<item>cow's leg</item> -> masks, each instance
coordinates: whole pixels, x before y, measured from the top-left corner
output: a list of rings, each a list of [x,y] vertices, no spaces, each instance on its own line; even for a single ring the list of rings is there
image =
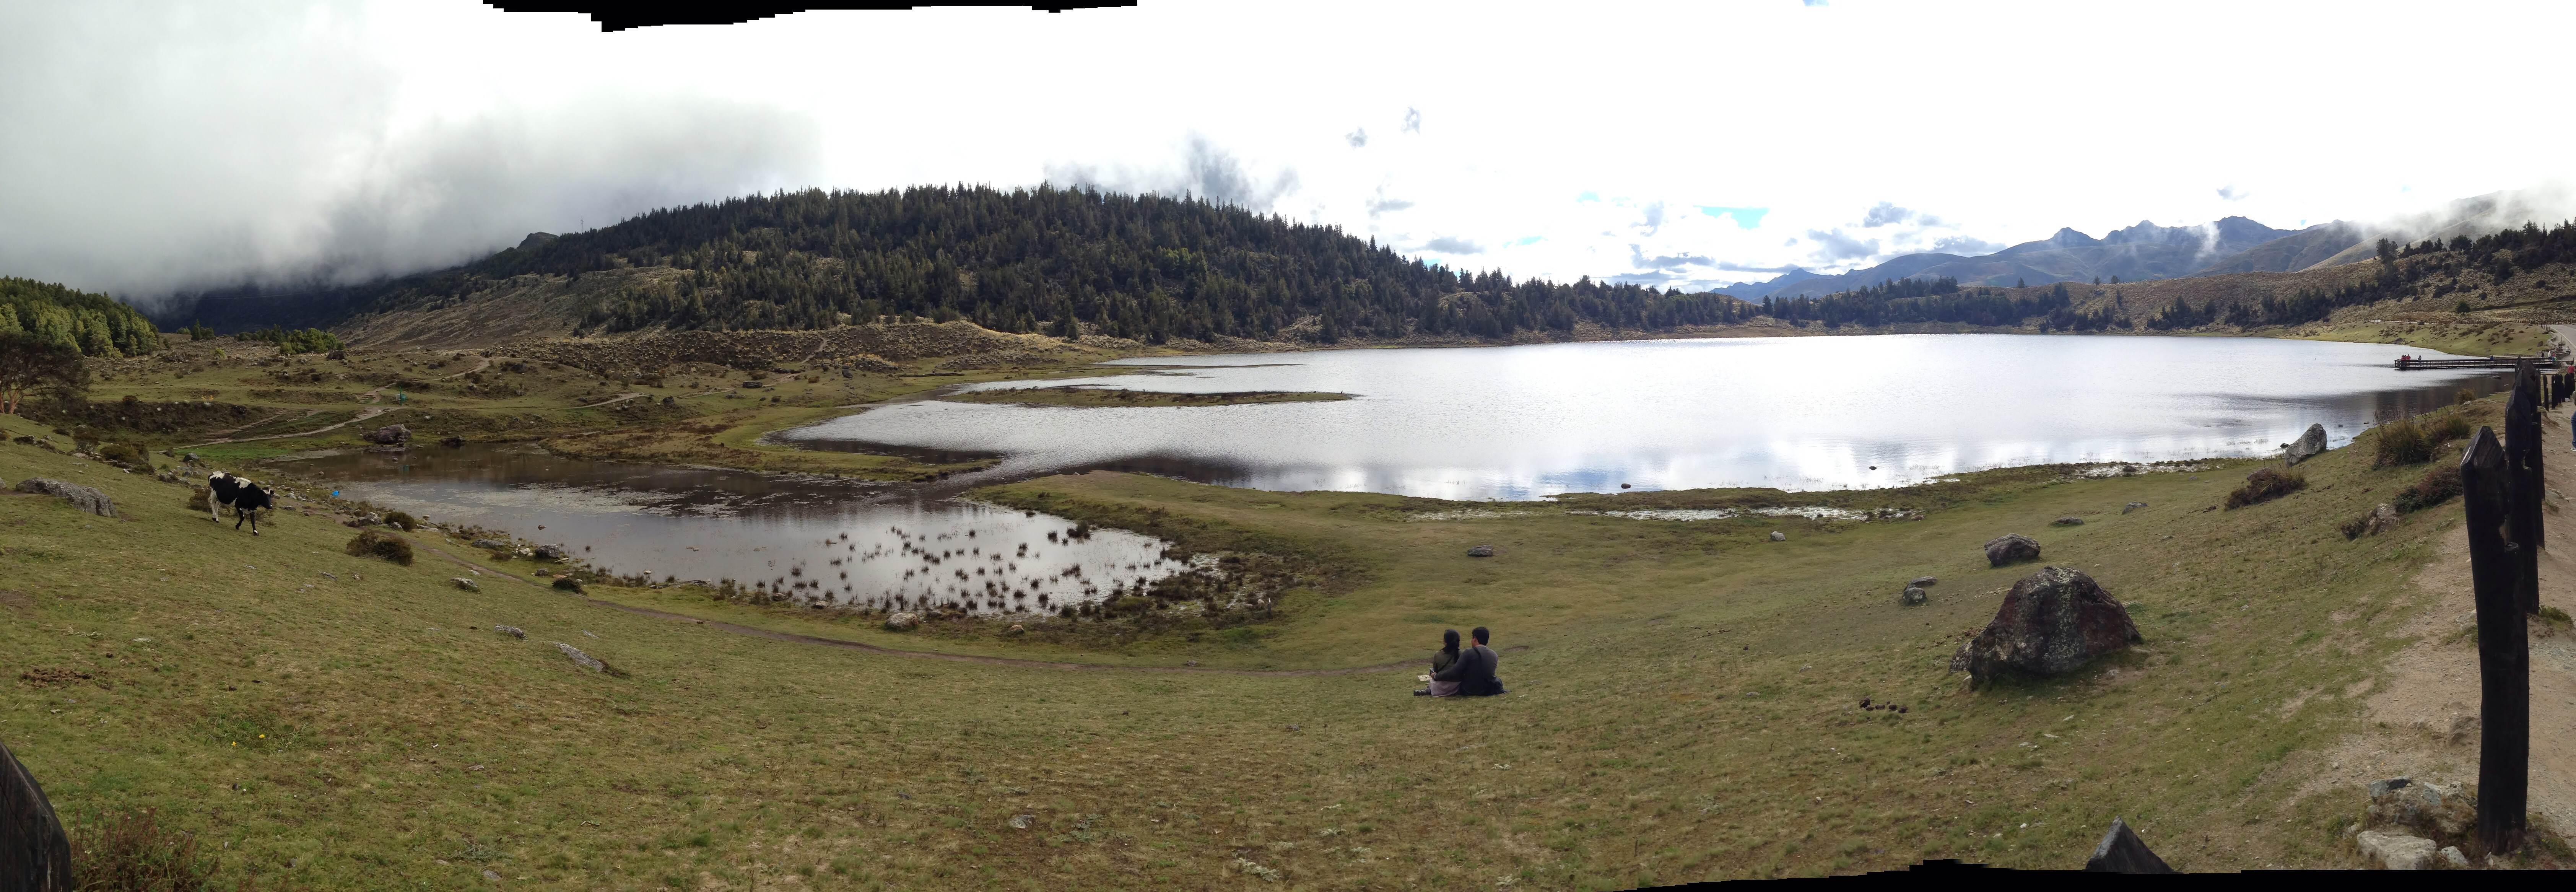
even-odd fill
[[[260,535],[257,528],[256,511],[251,512],[247,512],[249,515],[250,531],[252,535],[256,536]]]
[[[210,514],[209,518],[210,522],[219,522],[221,503],[215,497],[211,490],[208,495],[209,510]]]

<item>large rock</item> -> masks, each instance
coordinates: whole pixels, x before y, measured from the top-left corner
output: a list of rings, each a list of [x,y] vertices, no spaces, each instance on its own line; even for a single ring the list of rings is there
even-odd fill
[[[2289,465],[2295,465],[2326,451],[2326,432],[2321,424],[2313,424],[2296,440],[2284,446]]]
[[[2380,503],[2364,518],[2362,529],[2363,535],[2376,535],[2396,526],[2399,520],[2398,514],[2390,503]]]
[[[2036,541],[2020,534],[2008,534],[1986,542],[1983,547],[1992,568],[2026,561],[2037,560],[2041,557],[2041,547]]]
[[[40,892],[68,892],[75,888],[71,874],[71,851],[68,838],[39,783],[6,747],[0,744],[0,889]]]
[[[2372,824],[2400,828],[2431,837],[2457,838],[2468,833],[2476,821],[2474,803],[2459,784],[2438,785],[2416,782],[2405,776],[2373,783],[2369,787],[2371,802],[2366,815]]]
[[[2383,833],[2376,831],[2363,831],[2356,836],[2356,843],[2364,854],[2378,861],[2390,870],[2414,870],[2426,867],[2434,857],[2438,846],[2431,840],[2404,834]]]
[[[550,642],[569,658],[573,662],[581,667],[597,671],[605,671],[605,665],[599,660],[587,654],[574,646],[561,642]]]
[[[369,442],[381,445],[398,445],[407,443],[412,434],[405,425],[393,424],[366,433],[361,437]]]
[[[919,614],[912,612],[907,611],[895,613],[887,617],[883,624],[884,628],[891,631],[905,631],[915,628],[920,622]]]
[[[86,486],[48,478],[29,478],[19,482],[14,488],[16,492],[49,495],[64,499],[79,509],[99,516],[112,518],[117,516],[112,500],[99,490]]]
[[[1951,669],[1968,672],[1974,685],[2002,675],[2045,678],[2078,669],[2097,656],[2119,651],[2144,640],[2123,606],[2104,592],[2092,578],[2078,570],[2048,566],[2014,584],[1991,623],[1953,656]]]
[[[539,560],[550,561],[562,561],[567,559],[568,555],[564,549],[555,545],[540,545],[533,549],[532,556]]]

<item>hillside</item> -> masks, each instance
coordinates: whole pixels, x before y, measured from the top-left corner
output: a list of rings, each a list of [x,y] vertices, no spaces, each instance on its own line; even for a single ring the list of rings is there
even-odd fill
[[[1103,335],[1146,342],[1224,337],[1328,343],[1423,334],[1506,340],[1524,332],[1570,332],[1582,324],[1646,331],[1738,321],[1747,308],[1723,296],[1689,295],[1584,280],[1562,284],[1431,266],[1345,233],[1202,201],[1042,188],[1004,192],[988,188],[923,188],[872,193],[804,191],[658,210],[607,228],[563,236],[535,233],[518,246],[462,267],[362,286],[275,296],[212,294],[167,315],[170,322],[212,318],[219,327],[331,324],[363,343],[402,345],[661,329],[817,329],[884,318],[966,319],[996,331]]]
[[[1800,269],[1766,282],[1729,286],[1724,292],[1748,300],[1772,297],[1822,296],[1900,278],[1953,278],[1966,285],[1999,286],[2115,278],[2128,281],[2189,275],[2222,258],[2230,258],[2295,233],[2271,228],[2242,217],[2230,217],[2201,226],[2163,227],[2146,220],[2098,239],[2066,227],[2047,239],[2017,244],[1992,254],[1973,257],[1939,253],[1908,254],[1871,267],[1836,275],[1818,275]]]
[[[1971,286],[1948,280],[1911,280],[1820,297],[1763,302],[1762,311],[1798,325],[1815,324],[1832,331],[1851,326],[1874,330],[1940,324],[2064,331],[2191,331],[2238,333],[2383,319],[2421,325],[2566,322],[2576,317],[2576,286],[2567,267],[2576,263],[2576,223],[2545,230],[2535,226],[2403,246],[2382,242],[2371,261],[2286,272],[2251,272],[2098,285],[2065,283],[2014,288]],[[2384,336],[2354,339],[2418,342],[2392,327]]]

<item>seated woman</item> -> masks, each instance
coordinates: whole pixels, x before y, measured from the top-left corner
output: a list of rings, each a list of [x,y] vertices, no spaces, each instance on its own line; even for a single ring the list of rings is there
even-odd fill
[[[1444,646],[1434,656],[1431,669],[1434,674],[1447,670],[1460,659],[1460,635],[1455,629],[1443,631]],[[1455,695],[1461,683],[1455,681],[1431,681],[1427,688],[1414,691],[1415,696],[1447,697]]]

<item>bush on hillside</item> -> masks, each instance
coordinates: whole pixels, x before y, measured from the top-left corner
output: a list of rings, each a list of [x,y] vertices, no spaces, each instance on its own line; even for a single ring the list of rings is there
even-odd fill
[[[2392,506],[2401,513],[2409,513],[2441,504],[2462,493],[2462,480],[2457,464],[2443,463],[2431,469],[2415,483],[2401,489],[2392,502]]]
[[[2437,443],[2423,424],[2411,418],[2388,422],[2380,426],[2376,435],[2374,467],[2419,464],[2432,459]]]
[[[363,530],[343,548],[347,555],[378,558],[409,567],[414,561],[414,552],[410,544],[402,538],[383,534],[372,530]]]
[[[2422,422],[2422,426],[2429,438],[2437,444],[2467,438],[2472,432],[2471,425],[2467,419],[2455,411],[2443,413],[2439,416]]]
[[[211,504],[209,500],[209,491],[203,488],[193,488],[186,505],[187,510],[194,512],[205,512],[211,510]]]
[[[383,514],[383,521],[386,525],[393,526],[406,532],[415,530],[418,525],[417,519],[405,512],[399,511],[394,511]]]
[[[215,888],[216,861],[197,852],[195,836],[161,826],[150,809],[125,812],[99,822],[81,827],[72,840],[72,875],[78,878],[82,889],[130,890],[195,890]]]
[[[569,576],[555,578],[552,584],[552,588],[577,594],[585,593],[585,588],[581,582]]]
[[[2244,485],[2228,495],[2225,505],[2231,510],[2272,500],[2304,488],[2307,484],[2304,475],[2298,472],[2282,470],[2266,467],[2249,474]]]

